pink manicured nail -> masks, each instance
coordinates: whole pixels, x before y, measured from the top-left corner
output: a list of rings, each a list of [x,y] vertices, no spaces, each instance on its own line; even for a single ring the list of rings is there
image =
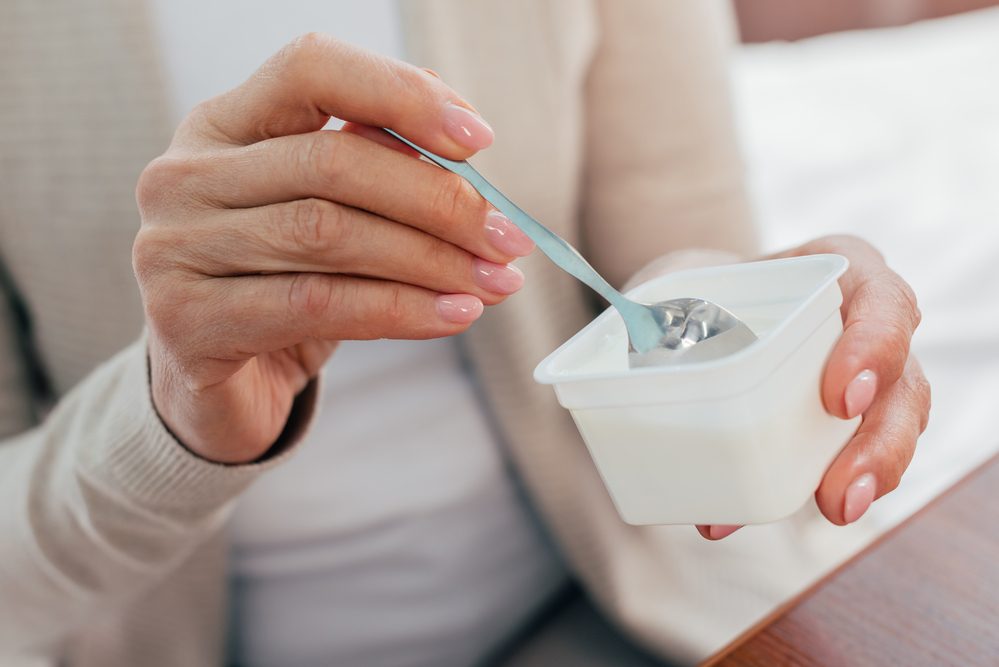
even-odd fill
[[[872,370],[863,370],[850,382],[845,391],[844,400],[848,418],[852,418],[866,411],[873,401],[877,388],[877,376]]]
[[[463,324],[473,322],[481,316],[484,308],[481,300],[477,297],[465,294],[454,294],[452,295],[441,295],[436,298],[437,311],[444,320],[454,323]]]
[[[476,284],[489,291],[501,294],[512,294],[521,288],[524,283],[524,275],[516,266],[499,264],[476,258],[473,262],[473,277]]]
[[[741,525],[712,525],[709,529],[709,534],[710,538],[715,540],[724,538],[732,534],[742,527]]]
[[[493,246],[502,253],[515,256],[526,256],[534,250],[535,244],[524,232],[517,227],[503,214],[496,210],[491,210],[487,213],[485,225],[486,234]]]
[[[855,479],[846,490],[844,505],[844,519],[847,524],[852,523],[859,519],[867,510],[873,501],[876,493],[876,477],[871,473],[864,473]]]
[[[476,151],[486,148],[492,144],[494,137],[494,133],[491,127],[479,116],[473,112],[463,107],[450,103],[445,106],[443,114],[444,118],[444,130],[454,141],[465,147]]]

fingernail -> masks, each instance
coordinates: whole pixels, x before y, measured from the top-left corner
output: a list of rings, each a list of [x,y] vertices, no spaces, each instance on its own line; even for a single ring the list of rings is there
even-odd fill
[[[862,370],[847,386],[844,397],[845,405],[848,418],[852,418],[862,413],[868,409],[873,401],[877,387],[877,376],[872,370]]]
[[[534,250],[535,244],[524,232],[517,227],[503,214],[496,210],[491,210],[487,213],[485,226],[486,234],[493,246],[502,253],[515,256],[526,256]]]
[[[742,527],[741,525],[712,525],[709,529],[709,534],[710,538],[715,540],[724,538],[732,534]]]
[[[437,296],[436,303],[438,314],[445,320],[452,323],[463,324],[473,322],[481,316],[484,307],[480,299],[474,296],[465,294],[454,294]]]
[[[864,473],[855,479],[846,490],[844,506],[844,519],[847,524],[857,521],[867,511],[874,499],[876,491],[876,477],[871,473]]]
[[[486,148],[492,144],[494,136],[493,130],[480,116],[465,108],[448,102],[444,109],[444,130],[454,141],[467,148],[475,150],[480,150]]]
[[[515,266],[499,264],[476,258],[473,262],[473,277],[476,284],[486,290],[501,294],[512,294],[521,288],[524,283],[524,274]]]

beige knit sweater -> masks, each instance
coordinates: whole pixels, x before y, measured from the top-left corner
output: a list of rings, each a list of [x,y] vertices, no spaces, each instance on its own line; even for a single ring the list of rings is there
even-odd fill
[[[225,543],[220,531],[238,494],[282,457],[260,465],[224,467],[191,457],[164,429],[150,403],[141,309],[130,267],[130,247],[138,222],[132,191],[141,167],[165,148],[171,131],[146,9],[139,0],[6,0],[0,4],[0,439],[0,665],[33,655],[40,665],[218,665],[224,661]],[[497,143],[475,162],[503,190],[587,253],[597,267],[618,284],[653,257],[682,247],[713,247],[748,253],[753,244],[729,109],[724,60],[730,25],[724,4],[699,0],[430,0],[405,4],[409,50],[415,63],[433,68],[476,105],[495,127]],[[698,641],[699,625],[674,601],[699,582],[669,568],[676,530],[628,527],[620,521],[571,422],[547,388],[533,385],[531,371],[540,359],[594,315],[590,295],[537,254],[521,262],[529,280],[520,294],[488,312],[463,339],[470,361],[525,485],[572,568],[606,611],[633,636],[662,654],[687,654]],[[314,384],[298,402],[304,416],[314,405]]]

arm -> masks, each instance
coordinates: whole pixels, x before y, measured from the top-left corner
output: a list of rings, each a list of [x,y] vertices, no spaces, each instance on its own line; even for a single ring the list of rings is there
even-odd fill
[[[163,426],[150,402],[145,340],[140,340],[91,374],[38,426],[0,443],[0,567],[0,655],[29,651],[43,651],[91,615],[119,604],[158,580],[220,526],[234,497],[264,469],[277,463],[228,467],[197,458],[179,445]],[[28,387],[6,383],[0,401],[5,407],[24,401]],[[9,368],[21,359],[9,346],[0,361]],[[310,388],[300,402],[309,409],[315,390]],[[7,312],[3,324],[10,324]]]
[[[640,267],[649,266],[645,276],[706,261],[725,262],[758,254],[732,122],[725,60],[730,38],[729,18],[723,2],[644,1],[618,2],[598,2],[600,39],[587,81],[586,168],[582,215],[586,256],[616,285],[623,285]],[[664,658],[699,661],[726,635],[734,635],[770,602],[787,593],[804,571],[799,561],[811,555],[804,550],[770,556],[773,541],[792,538],[800,524],[786,523],[755,535],[739,535],[739,545],[707,543],[688,527],[633,527],[622,523],[580,442],[563,452],[558,475],[570,469],[572,482],[556,496],[540,491],[554,530],[572,567],[593,600],[625,634]],[[782,581],[743,581],[746,572],[761,571],[764,563],[787,575]],[[693,249],[711,249],[711,255]]]
[[[43,424],[0,445],[0,654],[43,651],[90,617],[142,593],[220,527],[233,500],[262,470],[279,462],[284,443],[297,439],[314,403],[317,374],[339,339],[439,337],[462,332],[489,306],[520,288],[522,276],[505,264],[531,248],[460,178],[417,160],[376,127],[389,127],[447,157],[464,158],[491,142],[492,131],[450,88],[427,72],[359,50],[322,35],[308,35],[285,47],[242,86],[200,105],[180,127],[169,150],[145,169],[136,190],[142,221],[132,257],[146,312],[147,335],[95,372],[63,399]],[[331,115],[352,121],[342,132],[321,131]],[[1,363],[14,368],[24,359],[8,348]],[[25,391],[22,383],[2,387],[15,400]]]
[[[831,470],[817,496],[818,507],[810,505],[786,520],[742,532],[731,541],[708,544],[686,526],[634,528],[600,515],[612,511],[607,500],[579,490],[573,500],[571,530],[560,531],[570,558],[593,597],[629,635],[661,655],[693,661],[701,660],[869,539],[870,524],[833,534],[818,510],[835,523],[850,523],[862,512],[844,500],[845,488],[856,475],[873,469],[880,477],[876,492],[895,486],[924,422],[929,398],[915,362],[897,383],[906,357],[912,326],[907,300],[880,300],[887,318],[899,318],[906,324],[883,343],[897,350],[885,356],[872,346],[846,365],[830,365],[824,395],[830,413],[843,416],[869,410],[862,431]],[[725,17],[722,3],[643,2],[601,4],[602,45],[594,63],[589,92],[588,183],[585,216],[589,255],[620,285],[639,267],[646,266],[634,283],[669,270],[702,263],[748,259],[758,255],[744,192],[725,79]],[[881,398],[848,412],[843,402],[844,384],[859,368],[884,366],[869,359],[889,360],[892,369],[883,373],[893,383]],[[842,247],[814,244],[794,252],[844,252],[854,262],[847,281],[875,275],[888,294],[905,293],[877,260],[866,260],[867,250],[852,243]],[[847,288],[844,309],[848,326],[859,302]],[[702,527],[703,536],[716,539],[732,532],[730,527]],[[727,256],[679,249],[700,247],[730,252]],[[845,335],[840,349],[848,350],[854,337]],[[892,410],[897,414],[893,423],[883,417]]]
[[[598,269],[618,286],[654,258],[678,249],[708,248],[750,257],[757,253],[757,243],[744,187],[743,171],[732,116],[727,57],[732,35],[731,17],[724,2],[637,1],[633,2],[598,2],[600,41],[590,72],[586,92],[586,161],[583,224],[586,252]]]

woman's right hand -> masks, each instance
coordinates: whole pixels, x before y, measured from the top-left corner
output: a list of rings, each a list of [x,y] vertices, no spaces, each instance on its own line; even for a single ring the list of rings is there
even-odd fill
[[[133,260],[146,312],[153,402],[166,425],[190,450],[211,461],[239,464],[260,458],[281,435],[296,396],[319,370],[340,339],[423,338],[457,335],[479,317],[484,305],[496,304],[521,287],[523,276],[507,262],[532,250],[533,244],[459,177],[414,158],[414,153],[376,128],[388,126],[420,145],[452,159],[464,159],[492,143],[492,131],[470,107],[432,73],[354,48],[324,35],[307,35],[286,46],[240,87],[200,105],[184,120],[167,152],[145,168],[136,191],[143,223],[135,242]],[[331,115],[350,121],[343,131],[320,131]]]

